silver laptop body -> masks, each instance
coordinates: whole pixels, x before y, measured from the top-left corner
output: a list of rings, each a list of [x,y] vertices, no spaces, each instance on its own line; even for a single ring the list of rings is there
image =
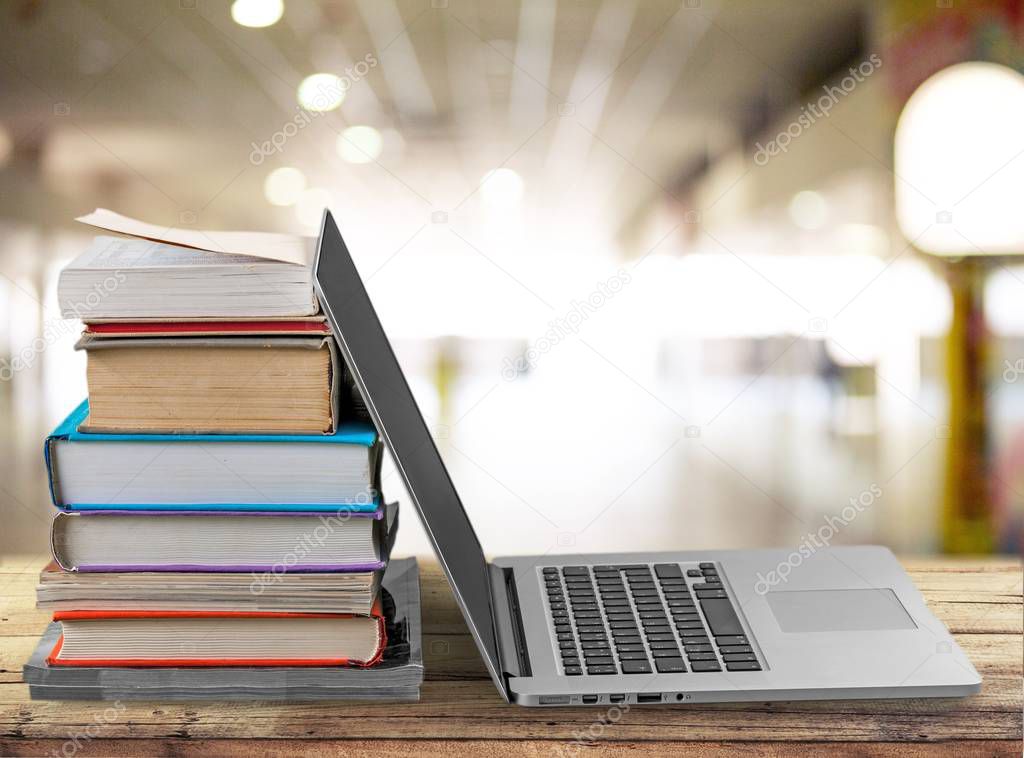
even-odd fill
[[[315,259],[315,285],[320,302],[377,429],[391,452],[498,692],[507,701],[530,706],[600,705],[784,700],[964,696],[980,691],[980,676],[941,622],[937,620],[888,548],[872,546],[823,548],[814,552],[779,549],[504,557],[488,562],[430,435],[331,214],[325,210]]]

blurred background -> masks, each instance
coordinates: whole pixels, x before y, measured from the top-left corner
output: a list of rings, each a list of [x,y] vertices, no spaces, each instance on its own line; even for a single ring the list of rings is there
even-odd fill
[[[56,274],[93,236],[72,218],[99,206],[164,225],[314,233],[323,206],[332,207],[488,553],[535,553],[878,542],[904,553],[1019,551],[1024,521],[1024,267],[1014,255],[1024,251],[1024,15],[1020,2],[944,0],[918,2],[679,0],[351,0],[9,0],[0,5],[0,541],[3,552],[45,552],[50,514],[42,457],[43,437],[85,394],[84,356],[72,350],[81,325],[58,318]],[[406,511],[397,553],[423,553],[430,549],[413,514]],[[384,493],[407,501],[398,478],[388,465]]]

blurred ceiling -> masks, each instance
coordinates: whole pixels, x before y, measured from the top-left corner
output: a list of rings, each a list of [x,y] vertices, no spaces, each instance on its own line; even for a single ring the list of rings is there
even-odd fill
[[[186,218],[205,227],[299,229],[294,210],[270,206],[262,193],[267,172],[285,164],[302,169],[312,185],[329,189],[337,206],[362,215],[371,207],[402,218],[459,211],[489,170],[512,167],[524,178],[526,199],[558,218],[570,204],[614,228],[666,190],[681,199],[688,183],[724,150],[752,137],[776,114],[858,55],[864,45],[866,1],[850,0],[740,2],[704,0],[570,0],[506,3],[471,0],[355,0],[348,2],[285,0],[285,16],[271,28],[247,29],[234,23],[227,0],[13,0],[0,6],[0,124],[14,145],[0,176],[4,217],[36,223],[60,223],[99,204],[169,224]],[[319,71],[348,75],[355,80],[339,110],[311,117],[298,109],[295,90],[302,78]],[[356,166],[343,161],[334,149],[339,133],[352,124],[371,124],[385,135],[384,150],[376,162]],[[255,147],[277,138],[281,150],[252,159]],[[353,69],[361,60],[373,61],[363,79]]]

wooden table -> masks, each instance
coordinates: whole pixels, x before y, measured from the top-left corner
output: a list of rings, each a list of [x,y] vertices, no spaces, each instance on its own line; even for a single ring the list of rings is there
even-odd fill
[[[909,560],[904,563],[936,615],[945,622],[984,678],[982,693],[966,699],[808,702],[636,707],[602,728],[594,721],[606,714],[603,709],[527,709],[503,704],[490,682],[445,581],[433,560],[421,560],[427,677],[421,702],[410,704],[127,704],[117,718],[95,730],[95,736],[74,742],[109,704],[30,701],[20,672],[49,616],[33,608],[35,578],[44,561],[36,558],[0,562],[0,600],[4,603],[0,628],[0,755],[195,755],[262,756],[293,755],[300,748],[313,754],[388,755],[400,753],[462,755],[592,755],[600,750],[668,755],[689,749],[702,755],[881,755],[898,749],[908,755],[1022,755],[1022,575],[1020,563],[1009,559],[959,560]],[[600,736],[588,747],[574,740],[592,729]]]

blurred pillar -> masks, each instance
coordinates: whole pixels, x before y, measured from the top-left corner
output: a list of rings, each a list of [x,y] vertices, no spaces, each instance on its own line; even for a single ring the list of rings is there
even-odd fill
[[[947,340],[946,362],[949,393],[949,429],[941,532],[944,551],[955,553],[984,553],[993,550],[994,531],[989,488],[988,463],[989,459],[985,396],[986,334],[983,305],[984,261],[977,259],[963,259],[945,264],[953,305],[952,321]]]

